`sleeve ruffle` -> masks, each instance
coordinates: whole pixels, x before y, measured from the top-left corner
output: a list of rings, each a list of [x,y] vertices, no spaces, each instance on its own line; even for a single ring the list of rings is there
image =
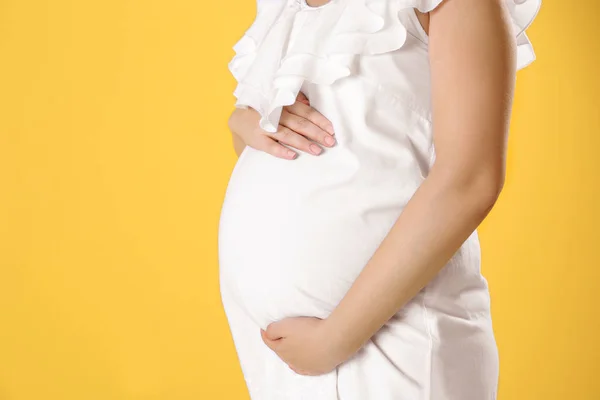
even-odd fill
[[[379,54],[393,51],[402,47],[406,40],[407,32],[398,15],[409,8],[416,8],[422,12],[430,12],[445,0],[334,0],[316,10],[311,10],[311,23],[303,27],[302,37],[288,44],[288,39],[293,27],[296,14],[306,6],[303,0],[258,0],[257,15],[255,21],[234,46],[235,54],[228,66],[237,83],[234,93],[237,108],[252,107],[262,115],[259,124],[265,131],[276,132],[283,106],[293,104],[304,81],[320,84],[330,84],[343,77],[350,75],[354,56]],[[518,45],[517,68],[522,69],[536,59],[533,48],[525,32],[537,15],[542,0],[505,0],[509,8]]]
[[[524,68],[536,60],[536,56],[532,44],[526,34],[526,31],[535,19],[541,7],[541,0],[505,0],[509,10],[517,43],[517,70]],[[398,0],[404,3],[409,3],[410,6],[417,9],[422,12],[431,12],[445,0]]]

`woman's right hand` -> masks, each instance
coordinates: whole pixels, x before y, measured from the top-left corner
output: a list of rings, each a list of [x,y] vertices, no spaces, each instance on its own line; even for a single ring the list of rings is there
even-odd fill
[[[298,154],[284,145],[284,144],[317,156],[323,149],[315,143],[319,143],[327,147],[332,147],[335,143],[333,127],[330,121],[319,112],[310,106],[309,101],[301,91],[293,105],[283,107],[277,132],[268,132],[257,126],[260,116],[258,112],[252,108],[244,109],[236,109],[229,119],[229,127],[232,132],[240,137],[245,144],[280,158],[293,159]]]

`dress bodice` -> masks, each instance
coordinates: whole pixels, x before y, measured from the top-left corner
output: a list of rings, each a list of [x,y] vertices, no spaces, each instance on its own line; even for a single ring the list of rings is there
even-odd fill
[[[367,62],[387,60],[389,65],[379,66],[372,77],[391,89],[394,95],[405,99],[427,115],[428,111],[427,87],[428,81],[427,48],[428,39],[418,20],[414,11],[429,12],[441,4],[444,0],[332,0],[319,6],[311,6],[304,0],[257,0],[257,14],[254,21],[234,47],[236,53],[228,66],[238,83],[234,93],[237,99],[236,107],[252,107],[261,114],[260,126],[270,132],[276,131],[283,106],[292,104],[305,82],[321,85],[331,85],[352,75],[361,75],[367,80],[371,68],[363,68]],[[509,9],[518,46],[517,57],[517,69],[525,67],[535,59],[535,53],[525,32],[537,14],[542,0],[505,0]],[[425,98],[418,98],[421,92]]]

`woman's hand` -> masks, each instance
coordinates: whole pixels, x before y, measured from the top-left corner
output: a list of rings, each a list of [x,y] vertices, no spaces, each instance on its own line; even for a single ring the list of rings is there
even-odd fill
[[[322,148],[315,143],[319,143],[330,148],[335,144],[333,127],[330,121],[315,109],[311,107],[309,101],[301,91],[293,105],[283,107],[277,132],[268,132],[257,126],[260,116],[257,111],[251,108],[245,110],[239,109],[234,111],[229,121],[229,126],[232,132],[240,137],[245,144],[280,158],[293,159],[298,154],[284,145],[284,144],[312,154],[317,155],[322,152]]]
[[[335,340],[335,335],[327,331],[326,320],[314,317],[291,317],[274,322],[267,326],[266,330],[261,330],[261,335],[266,345],[270,348],[295,372],[302,375],[321,375],[334,370],[337,366],[351,357],[350,352],[338,346]]]

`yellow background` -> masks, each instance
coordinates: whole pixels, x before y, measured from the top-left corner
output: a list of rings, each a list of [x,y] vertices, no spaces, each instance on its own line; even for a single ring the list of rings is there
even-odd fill
[[[51,1],[0,0],[0,400],[130,400],[248,399],[219,296],[216,233],[222,197],[236,158],[225,122],[233,104],[234,82],[226,66],[233,53],[231,47],[254,17],[254,1],[145,0]],[[480,228],[484,271],[491,285],[496,332],[501,354],[500,400],[600,400],[600,379],[596,376],[600,355],[599,286],[600,166],[599,57],[600,5],[596,2],[547,0],[529,33],[539,59],[520,73],[510,140],[508,180],[498,204]]]

